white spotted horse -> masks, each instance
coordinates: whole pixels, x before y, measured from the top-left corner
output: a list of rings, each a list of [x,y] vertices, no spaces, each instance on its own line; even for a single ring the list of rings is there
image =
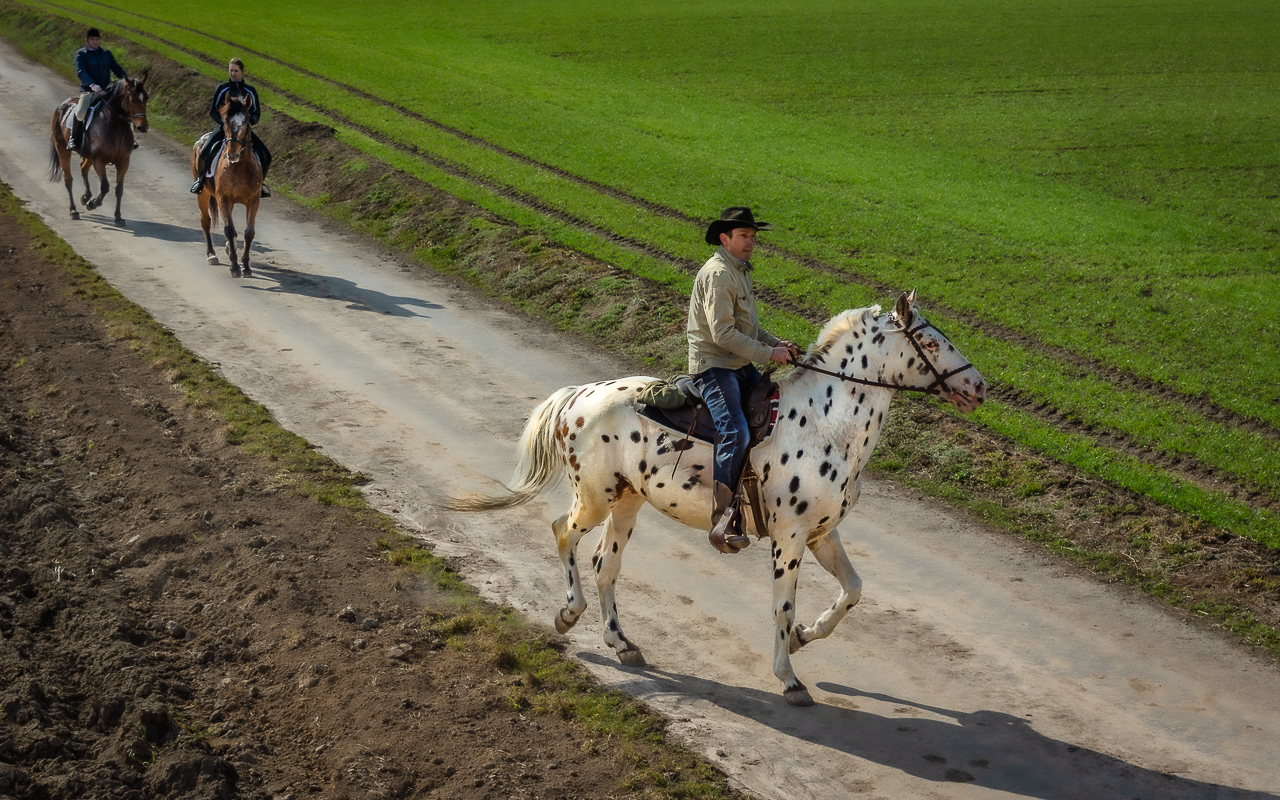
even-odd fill
[[[908,388],[935,395],[967,414],[984,402],[985,384],[979,373],[938,329],[919,316],[914,294],[899,296],[894,313],[881,315],[879,306],[842,312],[827,323],[797,369],[780,379],[779,419],[772,433],[749,453],[758,478],[766,531],[757,530],[754,514],[743,514],[747,533],[770,537],[776,628],[774,674],[783,682],[785,700],[794,705],[812,705],[813,699],[792,668],[790,655],[810,642],[827,636],[861,598],[861,581],[834,531],[860,496],[860,476],[877,443],[894,394]],[[505,495],[456,495],[443,504],[452,510],[481,511],[514,507],[535,498],[568,473],[574,494],[570,510],[552,523],[567,588],[567,603],[558,613],[554,625],[563,634],[575,625],[587,606],[576,563],[576,546],[583,536],[604,522],[604,532],[592,558],[606,641],[626,666],[644,667],[642,651],[622,633],[613,590],[639,509],[647,502],[670,518],[705,532],[712,527],[712,446],[661,426],[636,412],[637,395],[653,378],[635,377],[560,389],[535,409],[523,433],[514,478]],[[795,622],[795,596],[799,569],[805,547],[840,584],[839,597],[809,626]]]

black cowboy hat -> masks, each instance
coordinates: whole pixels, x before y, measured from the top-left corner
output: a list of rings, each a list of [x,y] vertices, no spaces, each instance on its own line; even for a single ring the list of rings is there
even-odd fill
[[[720,245],[719,234],[738,228],[752,228],[758,230],[772,230],[772,224],[765,222],[756,222],[750,209],[745,207],[731,207],[723,211],[720,219],[713,221],[706,232],[705,241],[711,245]]]

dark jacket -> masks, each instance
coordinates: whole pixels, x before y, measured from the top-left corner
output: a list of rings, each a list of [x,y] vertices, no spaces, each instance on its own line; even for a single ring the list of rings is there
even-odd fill
[[[261,104],[255,88],[242,81],[237,82],[225,81],[215,89],[208,114],[215,124],[220,130],[222,121],[217,109],[229,93],[233,96],[249,95],[252,99],[252,107],[249,114],[249,125],[257,125],[259,121],[261,112]]]
[[[100,47],[91,51],[87,46],[77,51],[74,61],[76,72],[81,82],[81,92],[90,91],[90,86],[95,84],[104,89],[111,81],[111,73],[120,78],[126,78],[127,74],[115,59],[110,51]]]

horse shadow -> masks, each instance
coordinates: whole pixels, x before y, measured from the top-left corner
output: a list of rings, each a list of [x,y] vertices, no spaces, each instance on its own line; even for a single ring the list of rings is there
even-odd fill
[[[1193,780],[1135,765],[1126,760],[1039,733],[1031,719],[991,710],[958,711],[827,682],[817,684],[823,691],[849,698],[863,698],[894,706],[890,715],[823,704],[803,709],[786,706],[777,694],[650,668],[637,672],[597,653],[579,652],[581,660],[634,675],[635,695],[667,694],[702,698],[729,712],[791,736],[936,783],[972,783],[983,788],[1041,800],[1083,800],[1087,798],[1176,798],[1188,800],[1276,800],[1280,795]]]
[[[127,220],[125,226],[115,226],[110,217],[103,216],[101,220],[104,227],[117,231],[130,233],[135,237],[146,238],[178,243],[191,242],[204,243],[203,234],[198,230],[194,230],[188,227],[143,220]],[[86,219],[93,220],[93,216],[85,216]]]
[[[426,317],[430,315],[414,312],[413,308],[429,310],[442,309],[446,306],[414,297],[396,296],[361,287],[354,282],[338,277],[316,275],[289,269],[253,264],[253,275],[244,280],[259,278],[272,282],[267,285],[245,284],[246,289],[281,294],[291,294],[346,303],[346,309],[400,317]]]

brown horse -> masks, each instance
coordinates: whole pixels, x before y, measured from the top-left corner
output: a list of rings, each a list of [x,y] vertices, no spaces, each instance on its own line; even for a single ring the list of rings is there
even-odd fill
[[[226,251],[231,263],[231,275],[235,277],[250,276],[250,249],[255,233],[254,225],[259,205],[263,180],[261,165],[253,149],[246,97],[228,97],[218,109],[222,121],[223,151],[214,157],[212,179],[206,179],[197,197],[201,213],[201,221],[206,240],[208,264],[218,264],[211,237],[211,227],[220,213],[225,223]],[[244,205],[246,216],[242,261],[238,263],[235,243],[236,231],[232,218],[232,210],[236,204]],[[198,178],[198,158],[205,140],[203,136],[192,148],[192,176]]]
[[[124,182],[135,143],[133,128],[142,133],[148,131],[146,81],[149,73],[145,70],[138,76],[112,82],[104,92],[104,101],[94,110],[85,130],[80,151],[80,168],[86,191],[80,200],[89,211],[100,206],[109,188],[105,167],[113,164],[116,169],[116,195],[115,223],[119,226],[126,225],[120,210]],[[73,179],[70,168],[71,151],[67,147],[71,135],[72,113],[79,99],[73,96],[59,105],[52,120],[52,137],[50,159],[50,180],[64,179],[70,203],[71,219],[79,219],[72,188]],[[98,197],[93,197],[88,175],[91,166],[101,180]]]

